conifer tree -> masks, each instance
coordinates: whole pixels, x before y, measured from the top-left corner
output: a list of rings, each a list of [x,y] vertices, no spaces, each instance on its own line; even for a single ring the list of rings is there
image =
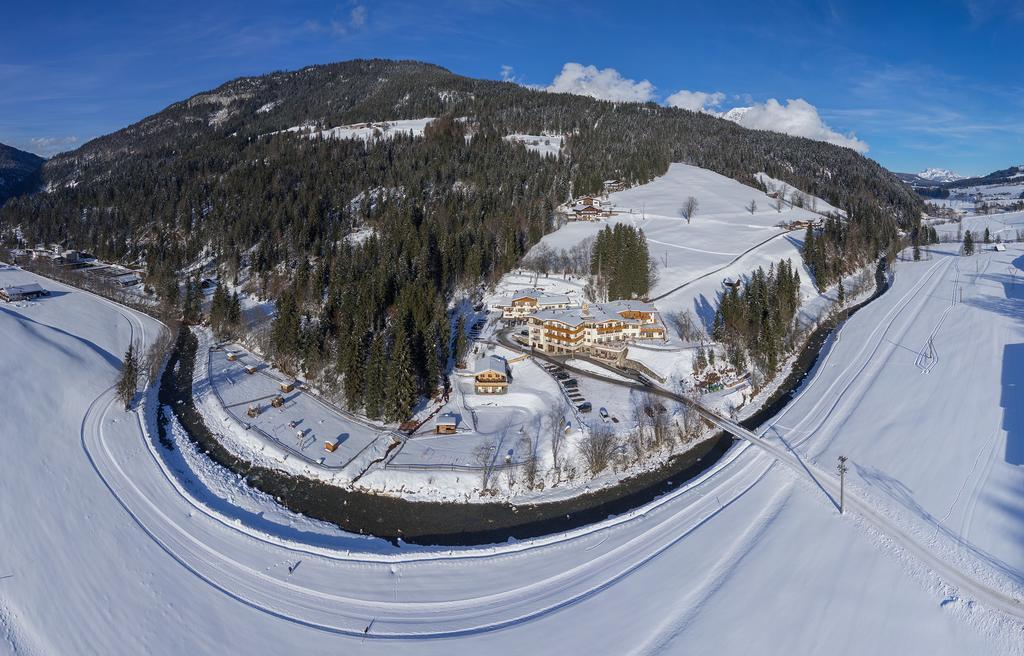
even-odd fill
[[[457,363],[463,363],[467,352],[468,344],[465,327],[465,319],[464,315],[460,315],[456,324],[455,349],[455,358]]]
[[[140,367],[137,354],[133,344],[130,344],[122,360],[120,375],[117,384],[116,389],[118,397],[123,403],[126,411],[130,409],[131,403],[136,393],[137,389]]]
[[[218,280],[211,302],[209,313],[209,319],[210,325],[216,335],[222,335],[228,319],[228,315],[230,308],[230,301],[227,295],[224,285]]]
[[[384,415],[387,421],[394,422],[405,420],[410,414],[417,398],[417,384],[413,371],[412,360],[407,332],[404,327],[399,326],[395,333],[395,337],[388,360]]]
[[[386,335],[382,330],[374,336],[366,368],[364,406],[367,417],[371,419],[379,419],[383,414],[387,370]]]

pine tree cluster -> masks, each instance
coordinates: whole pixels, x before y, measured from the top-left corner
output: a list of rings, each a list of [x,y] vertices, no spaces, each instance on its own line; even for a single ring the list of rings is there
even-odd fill
[[[647,296],[651,285],[651,263],[646,239],[642,229],[620,223],[612,227],[606,227],[599,232],[594,242],[591,258],[591,274],[597,277],[599,285],[605,289],[608,300],[643,298]]]
[[[793,340],[796,327],[796,313],[800,306],[800,275],[789,259],[769,267],[767,272],[760,266],[741,286],[732,286],[722,296],[714,318],[712,336],[724,345],[730,365],[743,371],[751,360],[765,378],[772,378],[777,372],[782,358],[796,347]]]

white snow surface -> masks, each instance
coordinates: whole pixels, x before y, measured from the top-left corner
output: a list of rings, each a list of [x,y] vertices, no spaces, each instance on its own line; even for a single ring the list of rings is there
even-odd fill
[[[137,653],[567,654],[763,654],[832,653],[1021,654],[1023,620],[994,611],[937,572],[959,571],[978,584],[1020,599],[1024,586],[1020,492],[1024,484],[1024,321],[1024,248],[1012,244],[1007,251],[962,259],[936,248],[932,260],[899,263],[893,288],[846,323],[793,403],[758,432],[795,450],[810,469],[784,467],[757,446],[737,445],[710,472],[641,508],[594,525],[534,540],[471,548],[393,547],[385,542],[346,534],[282,511],[213,468],[191,473],[201,454],[167,455],[155,442],[152,391],[135,412],[123,412],[110,391],[121,354],[133,338],[147,345],[159,328],[156,322],[93,296],[17,270],[0,269],[2,285],[39,281],[56,293],[37,302],[0,305],[0,371],[15,372],[0,403],[6,449],[1,459],[0,650],[18,654]],[[850,456],[846,500],[858,500],[843,517],[815,479],[830,477],[838,454]],[[890,540],[891,526],[912,539]]]
[[[327,129],[321,129],[315,125],[309,124],[291,127],[284,131],[298,133],[309,138],[358,139],[368,140],[380,138],[389,138],[399,134],[404,134],[415,137],[422,136],[426,125],[436,118],[430,117],[417,119],[406,119],[389,121],[369,122],[340,126]]]
[[[787,229],[779,226],[793,221],[821,219],[818,213],[785,205],[780,213],[773,205],[775,201],[763,192],[711,171],[694,166],[673,163],[666,174],[647,184],[610,194],[609,199],[617,214],[601,221],[572,221],[544,237],[540,243],[557,250],[568,249],[609,225],[622,222],[642,228],[647,238],[651,257],[659,261],[659,279],[651,293],[653,299],[703,275],[718,272],[748,252],[770,240],[780,242],[776,254],[792,258],[796,252],[792,246],[785,246]],[[698,211],[689,224],[680,216],[679,209],[688,196],[694,196],[699,202]],[[752,200],[757,204],[753,214],[745,208]],[[826,202],[818,200],[820,208],[829,207]],[[802,239],[803,230],[791,233]]]
[[[541,155],[558,157],[560,155],[564,140],[563,135],[538,135],[518,134],[506,135],[506,139],[523,144],[528,149],[540,153]]]

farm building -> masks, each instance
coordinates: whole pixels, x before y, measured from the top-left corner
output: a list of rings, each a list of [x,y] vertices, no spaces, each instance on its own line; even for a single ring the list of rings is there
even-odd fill
[[[509,381],[508,365],[505,359],[494,354],[481,359],[477,362],[474,379],[475,383],[474,387],[477,394],[503,394],[507,392]]]
[[[0,288],[0,299],[10,302],[15,301],[31,299],[50,294],[37,283],[28,283],[21,285],[17,285]]]
[[[454,413],[449,412],[447,413],[443,413],[438,416],[435,425],[435,432],[438,434],[451,434],[457,432],[458,416]]]

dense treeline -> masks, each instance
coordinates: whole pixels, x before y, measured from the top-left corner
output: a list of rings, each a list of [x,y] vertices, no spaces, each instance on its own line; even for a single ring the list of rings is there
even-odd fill
[[[742,284],[733,286],[722,296],[714,318],[712,337],[724,345],[729,363],[742,372],[751,361],[766,380],[777,374],[782,358],[797,347],[795,338],[797,330],[796,313],[800,306],[800,277],[797,269],[788,259],[771,266],[767,272],[761,266]]]
[[[890,243],[898,225],[913,227],[922,202],[880,166],[846,148],[770,132],[752,131],[707,115],[653,105],[617,104],[578,96],[540,92],[509,83],[468,79],[428,64],[374,60],[347,62],[232,81],[47,162],[43,172],[48,191],[12,199],[0,211],[0,232],[18,225],[27,242],[55,241],[92,251],[103,259],[145,264],[150,286],[176,307],[189,304],[179,297],[179,273],[202,261],[216,262],[225,281],[236,282],[242,270],[280,307],[269,343],[280,361],[291,369],[337,381],[350,407],[395,420],[408,413],[418,395],[434,391],[449,360],[451,337],[446,310],[454,289],[473,288],[508,271],[550,227],[554,208],[573,194],[597,191],[605,178],[641,184],[665,172],[672,161],[688,162],[758,186],[753,174],[762,171],[851,211],[851,222],[821,242],[850,262]],[[310,139],[284,130],[304,123],[319,127],[437,115],[422,139],[402,135],[371,141]],[[614,297],[643,296],[652,275],[633,240],[627,266],[610,281]],[[511,132],[566,134],[564,157],[544,158],[503,138]],[[224,332],[238,331],[238,317],[229,322],[220,300],[215,324]],[[602,245],[603,257],[615,271],[614,255]]]
[[[594,242],[591,257],[591,274],[594,278],[595,295],[603,300],[633,299],[647,297],[652,281],[652,268],[646,239],[642,230],[628,225],[619,223],[612,227],[606,227],[599,232]]]

